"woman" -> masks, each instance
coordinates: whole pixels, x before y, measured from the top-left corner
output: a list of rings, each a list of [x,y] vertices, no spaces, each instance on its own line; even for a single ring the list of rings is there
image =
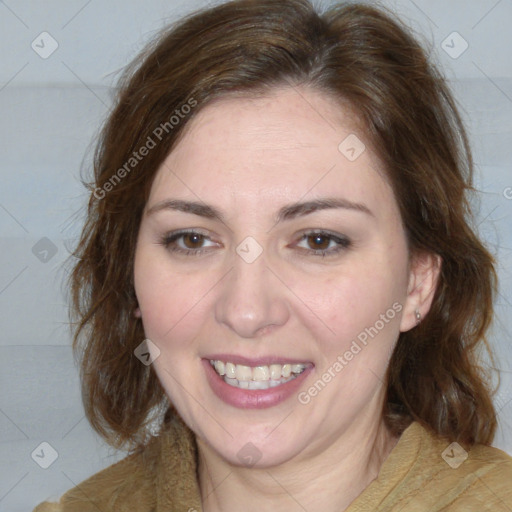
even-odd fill
[[[360,5],[341,5],[319,15],[307,0],[237,0],[194,14],[167,31],[135,61],[122,80],[117,103],[103,131],[95,160],[95,179],[71,284],[78,323],[75,344],[81,355],[84,403],[90,422],[114,447],[131,447],[133,454],[66,493],[59,505],[41,504],[36,511],[219,511],[232,510],[413,511],[512,510],[512,459],[490,445],[497,425],[487,379],[478,366],[477,355],[491,320],[495,277],[492,258],[471,229],[467,194],[471,189],[472,163],[464,129],[446,84],[409,33],[383,11]]]

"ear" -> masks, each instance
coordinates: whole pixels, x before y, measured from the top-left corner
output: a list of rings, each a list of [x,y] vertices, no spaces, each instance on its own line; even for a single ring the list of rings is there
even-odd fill
[[[135,318],[141,318],[142,316],[141,311],[139,307],[138,307],[134,310],[133,314]]]
[[[408,289],[400,325],[400,331],[405,332],[416,326],[427,314],[430,309],[437,285],[440,273],[442,262],[442,258],[438,255],[433,253],[421,252],[413,256],[410,263]],[[419,321],[417,317],[417,311],[421,316]]]

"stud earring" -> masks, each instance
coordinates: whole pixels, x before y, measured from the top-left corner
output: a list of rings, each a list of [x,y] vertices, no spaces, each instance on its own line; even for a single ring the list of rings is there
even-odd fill
[[[416,324],[418,325],[421,322],[422,316],[419,310],[417,308],[415,311]]]

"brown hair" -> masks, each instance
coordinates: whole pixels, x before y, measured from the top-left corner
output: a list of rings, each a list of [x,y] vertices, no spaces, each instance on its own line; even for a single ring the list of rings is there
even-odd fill
[[[447,439],[468,443],[491,443],[497,425],[487,376],[479,366],[480,347],[489,347],[484,337],[491,320],[496,277],[492,258],[472,230],[467,193],[472,191],[472,162],[465,131],[451,95],[443,79],[409,31],[382,10],[363,5],[338,5],[319,15],[307,0],[235,0],[191,15],[165,31],[127,68],[120,81],[116,104],[101,133],[94,160],[94,176],[85,227],[75,254],[78,259],[71,275],[73,318],[77,323],[73,347],[80,357],[84,406],[91,425],[113,445],[143,446],[151,410],[167,400],[152,368],[144,365],[134,356],[134,350],[144,338],[142,323],[132,314],[137,306],[133,283],[133,261],[139,225],[155,172],[179,139],[190,120],[213,99],[237,93],[260,93],[277,86],[305,84],[348,103],[362,120],[369,140],[384,164],[398,202],[411,251],[427,251],[442,256],[442,269],[431,309],[420,325],[400,335],[388,370],[388,394],[383,413],[389,427],[399,435],[414,419]],[[142,158],[142,146],[150,147],[150,139],[155,145]]]

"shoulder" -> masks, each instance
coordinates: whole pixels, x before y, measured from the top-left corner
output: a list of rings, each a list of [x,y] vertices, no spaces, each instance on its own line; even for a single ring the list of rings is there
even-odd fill
[[[159,434],[153,438],[139,451],[130,455],[78,485],[63,496],[58,504],[42,503],[33,512],[111,512],[153,512],[158,504],[162,510],[182,508],[187,509],[195,507],[200,508],[200,495],[196,478],[197,448],[194,434],[176,414]]]
[[[483,445],[465,446],[440,437],[432,430],[415,421],[404,432],[382,467],[377,479],[363,493],[350,511],[355,512],[374,510],[381,512],[413,511],[446,512],[512,512],[512,457],[499,449]]]
[[[429,469],[424,473],[427,477],[424,482],[423,492],[418,493],[425,498],[428,494],[435,497],[435,503],[443,505],[438,509],[448,512],[477,512],[488,511],[499,512],[512,510],[512,457],[506,453],[494,447],[478,444],[466,449],[456,442],[451,443],[425,433],[429,440],[425,443],[423,452],[428,458]],[[428,463],[425,459],[423,467]]]
[[[101,511],[131,512],[135,510],[145,512],[153,508],[155,499],[153,469],[158,448],[156,441],[142,451],[130,455],[113,465],[95,474],[66,493],[58,503],[43,503],[35,508],[33,512],[94,512]],[[133,508],[133,504],[137,504],[137,509]]]
[[[512,510],[512,457],[497,448],[481,445],[476,445],[468,452],[468,457],[457,470],[462,469],[459,476],[455,473],[455,482],[467,483],[458,500],[457,506],[462,510],[477,510],[508,511]]]

